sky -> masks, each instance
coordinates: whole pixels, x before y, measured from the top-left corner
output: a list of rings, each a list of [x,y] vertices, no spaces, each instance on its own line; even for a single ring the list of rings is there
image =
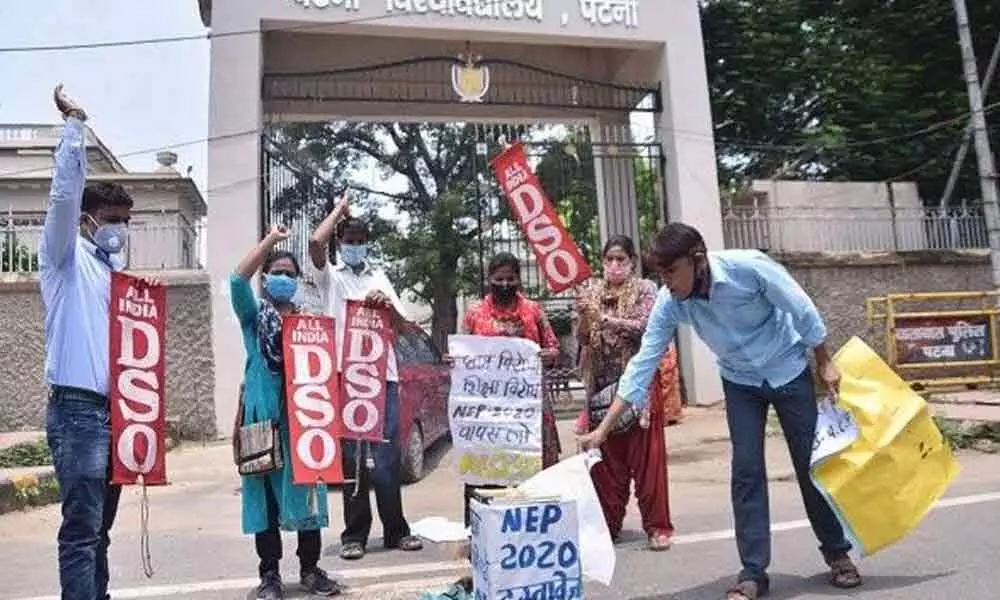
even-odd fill
[[[209,70],[209,41],[200,40],[107,48],[20,52],[5,51],[12,48],[133,40],[204,34],[196,0],[172,0],[155,2],[147,0],[0,0],[0,124],[61,122],[52,102],[52,88],[62,81],[67,92],[87,109],[91,128],[130,171],[154,171],[156,151],[168,148],[179,155],[177,169],[183,173],[189,165],[193,167],[192,178],[205,190]]]
[[[130,171],[153,171],[156,151],[168,149],[179,154],[177,168],[182,174],[191,165],[193,178],[203,192],[206,188],[206,138],[208,130],[209,41],[205,39],[92,49],[68,49],[41,51],[9,51],[13,48],[93,43],[204,35],[207,31],[201,24],[197,0],[0,0],[0,124],[59,123],[51,98],[54,85],[63,82],[68,93],[87,109],[91,128]],[[381,181],[376,168],[353,174],[355,180],[382,191],[399,192],[405,184],[399,181]],[[634,135],[640,139],[648,137],[653,129],[650,115],[633,114]]]

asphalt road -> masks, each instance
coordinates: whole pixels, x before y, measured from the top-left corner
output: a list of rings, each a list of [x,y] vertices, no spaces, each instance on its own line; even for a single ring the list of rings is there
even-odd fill
[[[1000,456],[970,454],[961,456],[963,470],[944,501],[908,539],[861,563],[866,585],[847,596],[827,586],[816,543],[805,524],[796,486],[781,473],[779,442],[773,448],[771,496],[772,516],[778,529],[774,536],[771,599],[847,597],[869,599],[928,598],[992,598],[1000,585],[1000,535]],[[255,584],[256,562],[251,539],[240,534],[237,483],[225,461],[226,447],[191,450],[171,458],[177,483],[151,491],[151,549],[155,575],[146,580],[139,559],[138,492],[127,490],[113,535],[112,558],[114,598],[178,598],[186,600],[245,599]],[[612,589],[588,583],[586,597],[593,600],[714,600],[722,597],[738,568],[725,477],[725,442],[705,434],[682,441],[677,434],[671,469],[671,503],[678,534],[674,548],[664,554],[646,552],[633,507],[626,529],[632,532],[618,548],[618,565]],[[336,557],[339,523],[334,523],[325,534],[326,555],[320,565],[344,578],[352,587],[347,597],[374,600],[416,600],[422,591],[443,589],[465,570],[447,550],[432,546],[419,553],[408,554],[373,550],[362,562],[346,563]],[[55,506],[0,517],[0,565],[5,576],[0,600],[59,600],[54,541],[60,519]],[[461,492],[449,469],[441,467],[422,482],[405,490],[405,501],[411,521],[429,515],[460,516]],[[301,597],[292,579],[297,576],[293,536],[287,535],[283,565],[290,598]],[[332,517],[340,516],[339,491],[330,494]]]

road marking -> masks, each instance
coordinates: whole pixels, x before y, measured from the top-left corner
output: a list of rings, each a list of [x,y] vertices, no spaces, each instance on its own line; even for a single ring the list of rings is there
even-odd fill
[[[1000,501],[1000,492],[993,492],[957,497],[945,498],[939,501],[932,509],[933,510],[979,504]],[[678,535],[673,538],[673,544],[688,544],[735,539],[735,531],[732,529]],[[775,532],[787,531],[807,528],[811,526],[807,519],[791,521],[773,523],[770,531]],[[645,544],[645,540],[622,545],[626,547]]]
[[[347,581],[359,579],[372,579],[390,576],[421,574],[435,574],[450,571],[454,572],[445,577],[428,577],[358,586],[351,586],[348,591],[352,594],[358,594],[392,590],[409,586],[425,587],[445,586],[457,580],[469,566],[464,560],[455,562],[431,562],[382,567],[373,567],[330,571],[331,576],[341,581]],[[115,599],[129,599],[152,598],[215,591],[250,590],[255,588],[260,582],[259,578],[243,578],[129,588],[110,591]],[[20,598],[19,600],[60,600],[60,595]]]
[[[371,593],[397,591],[405,592],[447,586],[463,574],[468,567],[467,561],[442,561],[401,565],[350,569],[331,573],[339,579],[345,580],[360,579],[373,579],[392,576],[423,574],[431,576],[350,587],[346,596],[366,597]],[[256,578],[244,578],[129,588],[112,591],[113,597],[120,600],[162,597],[213,591],[249,590],[255,588],[260,581]],[[965,506],[1000,501],[1000,491],[941,499],[932,510]],[[733,529],[674,536],[674,544],[690,544],[732,539],[736,536]],[[806,528],[810,526],[807,519],[774,523],[771,528],[772,533]],[[20,600],[61,600],[58,595],[15,599]],[[455,571],[451,574],[432,576],[447,571]],[[626,547],[638,544],[622,544]]]

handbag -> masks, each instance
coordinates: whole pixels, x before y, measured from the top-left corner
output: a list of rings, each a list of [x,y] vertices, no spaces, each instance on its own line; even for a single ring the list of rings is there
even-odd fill
[[[601,423],[608,412],[617,394],[618,382],[614,382],[593,395],[588,401],[589,425],[591,430],[596,429]],[[641,411],[630,404],[626,410],[613,425],[611,433],[613,435],[628,432],[640,418]]]
[[[234,447],[234,458],[240,476],[259,476],[268,474],[283,468],[279,429],[277,422],[270,420],[266,420],[245,425],[241,425],[243,421],[245,412],[244,393],[244,384],[240,385],[240,397],[234,429],[233,441]]]

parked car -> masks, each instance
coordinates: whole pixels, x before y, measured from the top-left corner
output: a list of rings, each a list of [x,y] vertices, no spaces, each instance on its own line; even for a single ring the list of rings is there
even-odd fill
[[[428,334],[421,331],[398,336],[395,347],[399,370],[400,415],[401,467],[403,483],[412,483],[420,480],[425,474],[424,459],[428,449],[449,434],[448,403],[450,388],[450,368],[442,362],[442,355]]]

